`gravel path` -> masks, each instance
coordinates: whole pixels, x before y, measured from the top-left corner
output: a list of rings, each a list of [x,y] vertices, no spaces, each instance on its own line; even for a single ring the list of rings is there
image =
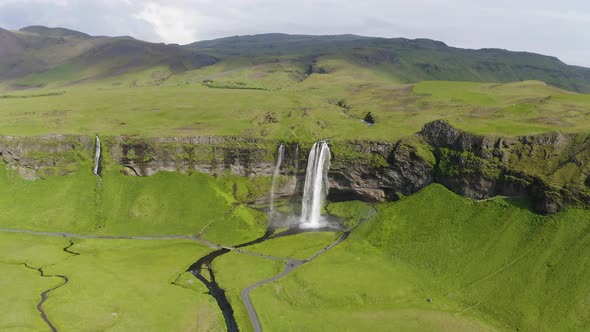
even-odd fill
[[[241,293],[242,300],[246,307],[253,328],[255,332],[262,332],[262,328],[259,319],[258,315],[250,299],[250,292],[254,289],[261,286],[278,280],[291,272],[300,266],[311,261],[332,248],[343,242],[349,236],[350,232],[345,232],[339,239],[314,254],[308,258],[304,260],[288,259],[283,270],[277,275],[271,278],[260,281],[244,289]]]
[[[189,239],[193,239],[193,236],[179,235],[148,236],[125,236],[93,235],[76,234],[63,232],[48,232],[14,229],[0,228],[0,232],[9,233],[16,233],[37,235],[41,236],[60,237],[68,238],[91,239],[117,239],[140,240],[170,240]]]

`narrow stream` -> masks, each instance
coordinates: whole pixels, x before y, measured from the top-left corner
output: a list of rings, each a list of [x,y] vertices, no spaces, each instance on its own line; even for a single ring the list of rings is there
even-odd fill
[[[200,258],[198,261],[191,265],[187,271],[192,274],[207,287],[209,296],[210,294],[216,301],[222,312],[226,327],[228,332],[234,332],[239,331],[234,315],[234,312],[228,300],[224,290],[220,287],[216,281],[212,265],[214,259],[231,251],[232,250],[224,248],[212,252]]]
[[[69,282],[69,278],[64,275],[46,275],[44,271],[44,267],[37,268],[29,265],[26,263],[22,264],[27,268],[39,272],[40,276],[46,278],[59,278],[63,280],[61,284],[49,289],[44,291],[40,294],[41,298],[36,307],[45,323],[48,325],[52,332],[57,332],[58,330],[48,317],[44,310],[43,305],[48,298],[48,294],[53,291],[64,286]],[[81,253],[74,252],[69,249],[74,245],[74,241],[70,241],[69,245],[61,249],[66,253],[77,256]]]

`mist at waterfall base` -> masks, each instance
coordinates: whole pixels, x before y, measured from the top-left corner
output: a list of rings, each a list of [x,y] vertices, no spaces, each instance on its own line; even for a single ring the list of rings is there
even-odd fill
[[[274,205],[275,199],[275,191],[276,179],[280,174],[280,168],[283,162],[284,156],[284,145],[279,146],[276,166],[273,173],[272,183],[270,193],[270,202],[269,211],[272,228],[306,229],[321,230],[319,229],[334,230],[342,229],[338,218],[321,214],[323,205],[329,189],[328,178],[328,171],[330,167],[331,152],[327,141],[320,141],[313,144],[309,154],[307,167],[306,168],[303,196],[301,200],[300,214],[277,211]]]

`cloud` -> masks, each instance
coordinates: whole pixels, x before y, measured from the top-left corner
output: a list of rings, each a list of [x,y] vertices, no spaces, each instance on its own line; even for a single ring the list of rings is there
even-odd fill
[[[176,43],[187,44],[193,42],[198,39],[202,39],[199,32],[205,30],[209,27],[218,23],[216,19],[203,15],[197,10],[189,8],[182,8],[167,6],[154,2],[149,2],[144,4],[142,9],[132,17],[136,19],[143,20],[152,25],[155,32],[162,41],[169,43]]]
[[[157,36],[152,25],[142,20],[133,19],[133,15],[136,11],[137,4],[131,0],[87,0],[0,0],[0,26],[11,29],[18,29],[30,25],[41,25],[53,27],[64,27],[95,35],[109,35],[113,36],[130,35],[141,39],[158,40]]]
[[[508,0],[415,0],[410,3],[405,0],[368,0],[356,2],[344,0],[301,0],[295,1],[263,0],[5,0],[0,0],[0,26],[14,29],[33,24],[65,27],[97,35],[130,35],[137,38],[155,42],[182,43],[228,36],[272,32],[315,34],[339,34],[350,33],[370,36],[418,38],[422,37],[440,40],[454,46],[474,48],[495,47],[554,55],[569,63],[590,66],[590,35],[585,32],[590,15],[590,2],[582,0],[522,0],[518,1]]]

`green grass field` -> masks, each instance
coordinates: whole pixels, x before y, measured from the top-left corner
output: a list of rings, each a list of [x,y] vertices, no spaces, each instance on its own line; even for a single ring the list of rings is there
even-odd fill
[[[585,309],[589,284],[585,281],[590,272],[586,266],[589,211],[571,210],[549,217],[541,217],[529,211],[524,202],[499,198],[483,202],[476,202],[462,198],[437,185],[432,185],[421,192],[398,202],[380,205],[378,214],[357,229],[349,240],[279,281],[256,290],[252,294],[254,304],[262,309],[260,315],[264,328],[296,331],[312,326],[325,331],[388,330],[395,326],[402,330],[486,330],[490,329],[532,331],[585,330],[590,322],[590,316]]]
[[[123,176],[117,169],[106,169],[100,182],[83,164],[77,172],[66,176],[51,176],[41,181],[26,181],[4,167],[0,167],[0,226],[41,231],[67,232],[91,234],[146,235],[193,235],[205,230],[212,240],[238,241],[255,238],[264,232],[267,221],[266,216],[255,210],[238,204],[231,193],[233,184],[246,185],[247,180],[228,176],[215,178],[197,172],[189,176],[176,173],[159,173],[151,177],[143,178]]]
[[[214,300],[205,294],[206,289],[194,278],[186,280],[195,290],[171,284],[195,259],[206,253],[209,249],[195,242],[183,241],[109,240],[73,240],[75,245],[68,249],[81,255],[75,256],[61,250],[70,243],[65,239],[19,234],[0,234],[2,251],[0,285],[3,296],[2,301],[4,310],[0,314],[0,330],[30,330],[41,331],[49,330],[34,307],[40,299],[40,293],[61,283],[60,278],[41,278],[37,271],[23,267],[23,262],[36,268],[43,267],[46,275],[66,275],[69,279],[69,283],[51,292],[43,307],[52,322],[58,330],[85,331],[110,330],[114,331],[145,330],[182,330],[217,331],[224,325]]]
[[[590,96],[558,89],[536,81],[503,84],[435,81],[406,85],[372,67],[365,67],[345,59],[332,56],[318,59],[318,65],[327,69],[328,73],[305,76],[304,69],[295,62],[257,64],[224,62],[216,65],[171,76],[155,85],[137,83],[153,81],[163,69],[156,68],[71,86],[57,84],[36,90],[14,91],[6,89],[0,99],[0,133],[21,136],[40,135],[49,133],[160,136],[231,135],[287,140],[311,141],[327,137],[335,139],[368,139],[395,140],[420,130],[424,123],[438,119],[446,119],[459,128],[485,134],[520,135],[555,130],[567,132],[586,132],[590,121]],[[375,116],[377,123],[374,127],[367,127],[359,121],[369,112]]]

